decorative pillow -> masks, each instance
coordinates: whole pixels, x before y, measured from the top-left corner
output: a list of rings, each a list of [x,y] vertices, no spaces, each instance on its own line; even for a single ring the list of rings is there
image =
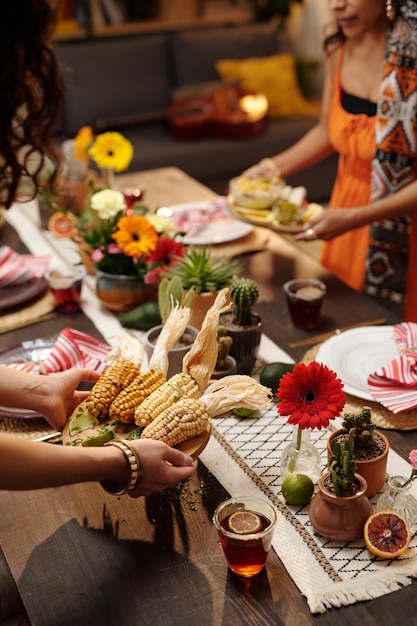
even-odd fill
[[[267,57],[259,58],[253,57],[241,60],[231,59],[224,59],[216,62],[216,69],[223,80],[238,80],[241,87],[264,93],[268,100],[269,106],[268,113],[270,117],[293,117],[314,115],[314,109],[303,96],[297,81],[295,58],[290,54],[279,54]]]

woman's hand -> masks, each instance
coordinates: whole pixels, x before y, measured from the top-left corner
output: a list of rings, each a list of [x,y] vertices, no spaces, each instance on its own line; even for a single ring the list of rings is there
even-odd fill
[[[190,477],[197,467],[197,462],[189,455],[169,446],[163,442],[147,439],[130,441],[138,450],[142,465],[143,475],[138,487],[127,494],[134,498],[141,496],[146,496],[160,492],[168,487],[173,486]]]
[[[294,240],[302,240],[309,241],[319,239],[327,241],[352,229],[364,225],[358,221],[359,213],[357,209],[350,208],[348,209],[327,209],[305,224],[302,231],[294,235]]]

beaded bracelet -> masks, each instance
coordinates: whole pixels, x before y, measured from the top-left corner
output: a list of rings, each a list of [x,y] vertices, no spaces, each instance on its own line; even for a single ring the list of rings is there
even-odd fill
[[[139,455],[135,447],[127,440],[114,440],[103,444],[106,445],[113,445],[119,448],[124,454],[129,463],[131,472],[129,481],[126,487],[120,490],[115,484],[110,481],[101,481],[100,484],[106,492],[110,493],[110,494],[119,496],[133,490],[139,483],[143,475],[143,470]]]

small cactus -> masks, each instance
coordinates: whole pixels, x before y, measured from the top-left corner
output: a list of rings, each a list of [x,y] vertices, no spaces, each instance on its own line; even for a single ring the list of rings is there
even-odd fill
[[[230,351],[233,341],[233,339],[228,335],[226,330],[223,326],[219,326],[217,332],[218,351],[217,360],[215,367],[216,370],[221,370],[226,369],[226,361]]]
[[[170,279],[164,277],[161,281],[158,288],[158,303],[162,324],[165,323],[173,307],[177,304],[182,307],[191,307],[194,294],[194,288],[187,291],[183,290],[183,285],[181,279],[177,277]]]
[[[342,427],[353,433],[354,449],[363,448],[367,448],[371,443],[373,436],[373,431],[377,426],[371,422],[371,411],[369,407],[364,406],[359,414],[345,414],[342,424]]]
[[[247,326],[251,325],[252,315],[252,307],[259,297],[259,293],[257,285],[252,279],[246,278],[236,278],[230,286],[230,296],[234,304],[233,311],[233,322],[240,326]]]
[[[332,455],[329,460],[329,468],[330,478],[336,495],[341,496],[350,495],[350,490],[353,483],[356,470],[356,464],[354,460],[354,435],[351,430],[347,439],[342,447],[336,439],[332,440],[331,445]]]

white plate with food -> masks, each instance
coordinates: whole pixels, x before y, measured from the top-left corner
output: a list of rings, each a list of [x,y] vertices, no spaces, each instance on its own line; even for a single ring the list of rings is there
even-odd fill
[[[183,233],[181,240],[185,245],[205,245],[226,243],[248,235],[253,229],[253,225],[243,222],[235,217],[228,207],[225,198],[219,198],[210,202],[193,202],[158,208],[157,214],[169,216],[175,223],[179,231]]]
[[[344,391],[353,396],[369,401],[374,401],[368,389],[367,380],[369,375],[399,355],[398,349],[393,336],[393,326],[371,326],[348,330],[332,337],[323,343],[319,348],[315,360],[326,365],[337,374],[344,384]]]

